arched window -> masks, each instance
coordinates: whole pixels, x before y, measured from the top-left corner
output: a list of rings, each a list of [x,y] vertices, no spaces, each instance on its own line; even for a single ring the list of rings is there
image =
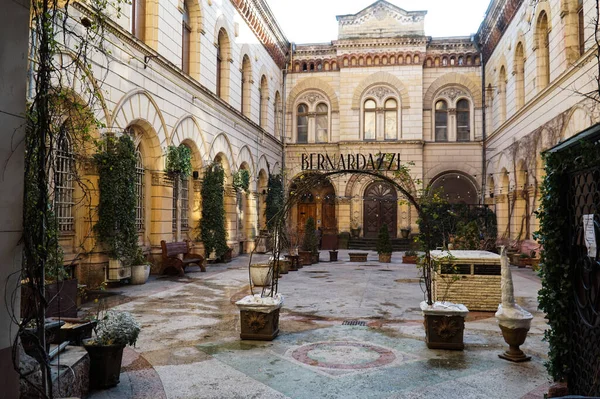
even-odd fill
[[[448,141],[448,109],[446,101],[442,100],[436,102],[435,107],[435,141]]]
[[[132,0],[132,7],[131,11],[130,26],[131,32],[138,40],[145,41],[145,20],[146,16],[145,5],[146,0]]]
[[[584,19],[583,0],[578,0],[577,14],[578,20],[578,35],[579,53],[580,57],[585,51],[585,30]]]
[[[457,102],[456,110],[457,126],[457,141],[470,141],[470,104],[466,99],[462,99]]]
[[[218,34],[216,68],[216,93],[218,97],[226,100],[228,95],[229,63],[230,54],[229,51],[229,39],[225,29],[221,29]]]
[[[58,228],[59,232],[74,231],[73,201],[74,185],[74,156],[72,150],[72,146],[65,125],[61,129],[56,150],[54,174],[54,208],[57,220]]]
[[[369,99],[364,102],[364,120],[363,124],[364,138],[366,140],[376,140],[376,105],[375,100]]]
[[[259,125],[264,129],[268,128],[267,127],[268,100],[269,99],[268,90],[267,78],[263,75],[261,78],[260,94],[259,113]]]
[[[544,88],[549,84],[550,80],[549,46],[549,34],[548,29],[549,27],[547,14],[543,11],[538,18],[537,29],[537,66],[538,72],[537,76],[538,84],[538,89],[540,90]]]
[[[506,71],[504,66],[502,66],[499,73],[498,88],[499,112],[500,119],[500,123],[503,123],[506,119]]]
[[[328,106],[323,103],[319,103],[316,107],[316,141],[321,143],[328,142]]]
[[[398,117],[398,110],[397,101],[394,99],[386,99],[384,106],[384,124],[385,124],[384,128],[385,140],[392,140],[397,139]]]
[[[297,143],[308,143],[308,106],[305,104],[299,104],[297,110]]]
[[[524,69],[525,65],[524,58],[524,51],[522,42],[518,42],[515,53],[515,88],[516,106],[517,110],[523,107],[525,102],[525,88]]]
[[[275,119],[275,136],[278,137],[282,137],[282,133],[281,130],[282,126],[281,122],[282,116],[282,103],[281,96],[278,90],[275,95],[274,111]]]
[[[251,65],[249,57],[246,55],[244,55],[242,63],[241,86],[241,107],[243,115],[249,117],[251,109],[250,105],[251,97]]]
[[[191,73],[190,72],[190,44],[191,30],[189,10],[188,11],[187,1],[184,1],[183,7],[182,20],[182,71],[187,74]]]
[[[136,150],[136,179],[135,183],[136,205],[136,227],[139,232],[144,230],[145,216],[144,208],[145,196],[144,183],[145,169],[143,163],[143,157],[142,155],[139,144]]]

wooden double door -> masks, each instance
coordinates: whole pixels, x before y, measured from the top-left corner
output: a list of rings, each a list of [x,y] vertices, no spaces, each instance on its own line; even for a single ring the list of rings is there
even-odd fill
[[[364,206],[363,210],[364,224],[364,238],[377,238],[380,229],[382,225],[386,224],[391,238],[397,238],[397,194],[395,188],[390,184],[386,182],[373,182],[366,188],[364,196]]]

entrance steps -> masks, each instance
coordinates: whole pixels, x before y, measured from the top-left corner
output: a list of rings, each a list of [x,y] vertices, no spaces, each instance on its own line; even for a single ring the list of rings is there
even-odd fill
[[[350,238],[348,245],[348,249],[367,250],[376,250],[377,238]],[[395,239],[391,239],[393,251],[396,252],[409,250],[413,239],[407,239],[397,238]]]

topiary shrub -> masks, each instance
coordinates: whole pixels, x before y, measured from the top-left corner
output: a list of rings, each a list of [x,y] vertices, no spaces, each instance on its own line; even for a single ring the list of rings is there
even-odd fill
[[[318,252],[318,241],[316,233],[314,218],[310,217],[306,220],[305,225],[304,234],[302,246],[302,250],[310,252],[314,254]]]
[[[379,230],[378,239],[376,246],[376,250],[378,254],[391,254],[393,251],[392,244],[390,238],[388,229],[387,224],[383,224]]]

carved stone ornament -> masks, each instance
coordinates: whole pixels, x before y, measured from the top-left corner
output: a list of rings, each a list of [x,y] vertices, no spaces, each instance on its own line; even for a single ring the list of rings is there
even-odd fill
[[[390,89],[386,87],[381,86],[370,89],[367,93],[367,96],[374,96],[381,100],[385,97],[394,94],[394,92]]]
[[[323,100],[325,100],[325,97],[318,93],[309,93],[300,98],[300,101],[305,101],[310,103],[311,105],[318,101]]]
[[[172,187],[173,185],[173,181],[169,176],[164,173],[158,172],[156,172],[151,174],[151,185],[154,186],[163,186]]]
[[[250,312],[247,317],[246,320],[247,326],[255,333],[261,330],[265,327],[267,322],[266,315],[262,313],[254,312]]]
[[[434,321],[434,329],[438,336],[444,339],[448,339],[456,335],[460,331],[461,327],[456,321],[449,317],[445,317],[440,320]]]
[[[446,97],[453,101],[457,97],[462,95],[466,95],[467,94],[463,91],[459,89],[455,88],[450,88],[441,92],[441,95]]]

